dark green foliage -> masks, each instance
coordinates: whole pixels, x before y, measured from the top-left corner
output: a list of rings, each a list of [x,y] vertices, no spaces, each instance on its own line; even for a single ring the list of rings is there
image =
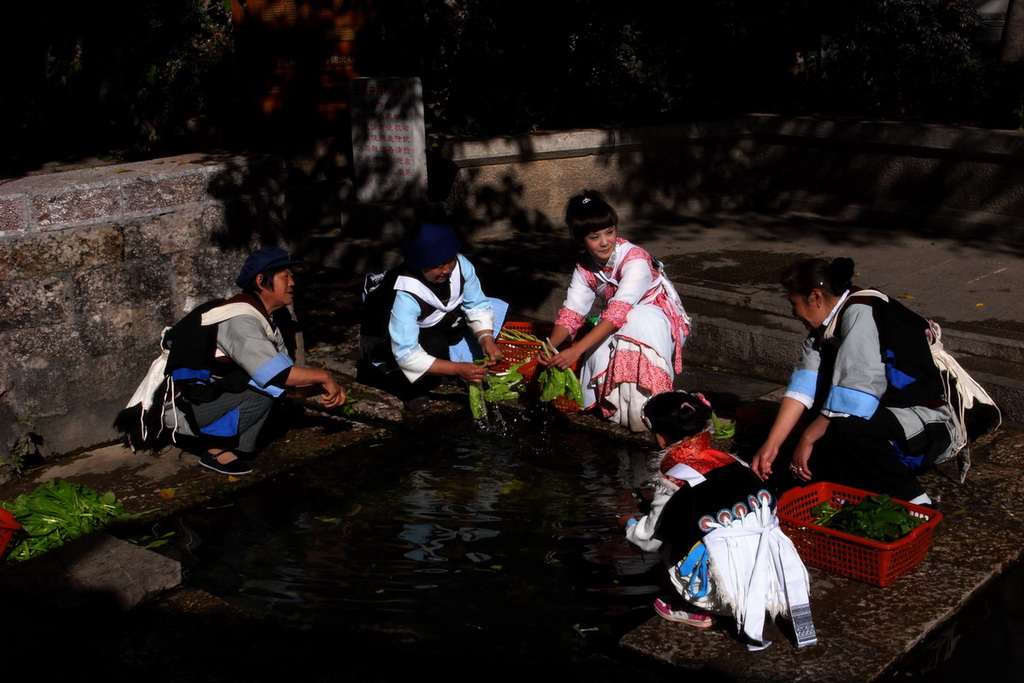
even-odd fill
[[[386,3],[353,3],[367,21],[357,36],[356,69],[363,75],[419,76],[423,81],[428,130],[436,136],[487,135],[582,127],[633,126],[761,112],[906,120],[1016,128],[1024,117],[1024,64],[1004,64],[977,44],[978,17],[971,0],[708,0],[676,6],[650,0],[518,0],[390,0]],[[250,81],[293,35],[256,32],[256,40],[236,56],[226,0],[111,1],[101,4],[55,0],[45,3],[19,3],[9,8],[0,47],[11,81],[0,95],[0,127],[7,137],[0,171],[16,175],[43,160],[100,154],[129,158],[230,147],[266,151],[282,141],[252,132],[245,103],[266,84]],[[329,134],[308,124],[318,117],[313,109],[290,113],[296,123],[275,129],[292,136],[285,148],[302,148],[303,137]],[[317,64],[306,64],[297,92],[326,77]],[[299,11],[319,11],[315,0],[295,0]]]
[[[811,511],[815,518],[813,523],[840,531],[882,542],[890,542],[905,536],[926,520],[911,515],[903,505],[894,501],[886,494],[876,496],[869,496],[858,503],[839,506],[827,501],[815,506]]]
[[[3,39],[9,73],[15,74],[13,83],[0,94],[0,121],[8,141],[3,159],[10,173],[31,169],[37,160],[64,159],[98,154],[122,158],[135,158],[183,151],[209,145],[229,119],[233,104],[230,5],[221,0],[163,0],[159,2],[116,0],[98,4],[59,0],[43,3],[19,3],[9,9]]]
[[[972,3],[966,0],[836,0],[822,22],[823,39],[820,78],[823,84],[823,105],[838,113],[854,113],[862,115],[915,119],[949,115],[959,96],[953,86],[959,80],[957,72],[971,59],[973,40],[980,24]]]

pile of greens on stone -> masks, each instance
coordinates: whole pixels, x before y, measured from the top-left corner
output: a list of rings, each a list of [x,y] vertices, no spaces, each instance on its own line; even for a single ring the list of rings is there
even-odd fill
[[[0,506],[12,514],[24,530],[17,535],[9,556],[15,560],[26,560],[107,525],[116,520],[129,519],[138,516],[125,514],[123,505],[117,502],[113,493],[101,494],[86,486],[61,480],[51,480],[12,501],[0,501]]]
[[[855,504],[837,505],[829,500],[812,508],[811,513],[815,516],[814,523],[818,525],[881,542],[890,542],[905,536],[926,520],[910,514],[906,507],[894,501],[886,493],[876,496],[869,496]]]
[[[583,407],[582,387],[574,371],[570,368],[561,369],[549,365],[541,373],[538,378],[538,384],[541,390],[540,398],[541,402],[548,402],[564,396],[577,402],[579,406]],[[547,342],[525,332],[503,329],[500,336],[509,340],[539,344],[542,352],[547,359],[553,357],[557,351]]]

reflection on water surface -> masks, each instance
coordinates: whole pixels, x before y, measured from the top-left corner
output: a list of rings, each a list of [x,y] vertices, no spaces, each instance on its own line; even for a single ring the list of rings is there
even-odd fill
[[[596,436],[554,432],[533,422],[483,430],[458,419],[431,432],[383,442],[345,453],[241,494],[232,505],[192,515],[183,521],[194,532],[187,580],[252,612],[304,627],[367,636],[381,652],[410,652],[439,661],[484,653],[491,663],[576,661],[599,651],[625,657],[615,645],[620,636],[649,617],[661,574],[656,556],[642,554],[627,544],[616,523],[620,513],[636,511],[630,491],[651,452]],[[358,478],[351,475],[353,458],[363,464]]]

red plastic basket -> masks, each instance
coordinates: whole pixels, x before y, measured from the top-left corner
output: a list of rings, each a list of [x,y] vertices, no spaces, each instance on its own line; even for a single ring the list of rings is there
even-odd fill
[[[499,372],[506,370],[510,367],[526,362],[519,370],[523,377],[529,395],[540,395],[537,380],[540,369],[535,359],[540,349],[540,343],[503,340],[499,337],[497,342],[504,358],[493,368]],[[501,330],[514,330],[535,336],[541,339],[549,338],[554,326],[550,323],[515,322],[505,322]],[[580,405],[574,400],[563,397],[555,398],[551,403],[557,410],[568,413],[580,411]],[[578,373],[578,363],[571,368]]]
[[[21,526],[16,520],[13,514],[4,509],[0,509],[0,558],[2,558],[6,550],[16,531],[21,530]]]
[[[933,532],[943,516],[936,510],[893,499],[906,507],[909,513],[926,521],[901,539],[888,543],[878,542],[814,524],[811,509],[827,500],[837,504],[856,503],[873,493],[828,482],[823,482],[786,491],[779,500],[777,512],[783,531],[791,538],[805,564],[833,573],[877,586],[885,586],[911,571],[922,562],[927,553]]]

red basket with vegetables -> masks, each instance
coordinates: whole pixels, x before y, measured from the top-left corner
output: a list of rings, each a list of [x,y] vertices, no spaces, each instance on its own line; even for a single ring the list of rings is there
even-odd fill
[[[885,497],[877,497],[874,493],[827,482],[787,490],[779,500],[777,511],[781,527],[793,542],[805,564],[833,573],[877,586],[885,586],[911,571],[921,563],[926,556],[934,530],[943,516],[936,510]],[[877,541],[816,523],[846,507],[870,499],[879,502],[879,523],[893,521],[898,527],[905,522],[893,514],[888,502],[898,505],[916,526],[903,537],[887,542]],[[864,520],[864,524],[872,524],[875,520]]]
[[[503,360],[493,368],[499,372],[525,362],[518,370],[523,376],[528,393],[533,397],[543,400],[544,391],[559,393],[549,401],[558,410],[564,412],[577,412],[581,410],[581,400],[573,397],[578,395],[578,363],[555,379],[554,383],[543,381],[540,376],[544,370],[534,360],[554,328],[552,323],[506,322],[496,340],[503,354]],[[562,381],[562,391],[558,391],[557,381]],[[574,379],[576,386],[570,386]]]

